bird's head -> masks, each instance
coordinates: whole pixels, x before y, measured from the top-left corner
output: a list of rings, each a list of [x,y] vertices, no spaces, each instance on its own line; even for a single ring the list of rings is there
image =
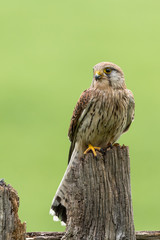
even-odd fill
[[[112,63],[108,62],[103,62],[96,64],[93,69],[93,76],[92,87],[95,88],[103,90],[108,89],[106,88],[111,87],[115,89],[123,89],[126,87],[125,84],[124,75],[120,67]]]

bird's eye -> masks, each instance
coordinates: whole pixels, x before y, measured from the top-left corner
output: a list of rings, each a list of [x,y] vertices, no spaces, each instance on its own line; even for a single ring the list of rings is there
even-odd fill
[[[104,69],[104,73],[106,74],[110,74],[112,70],[112,69],[108,67]]]

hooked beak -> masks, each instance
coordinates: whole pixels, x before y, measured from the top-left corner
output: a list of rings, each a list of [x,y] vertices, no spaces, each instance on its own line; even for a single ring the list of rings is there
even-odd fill
[[[95,74],[95,79],[96,81],[100,79],[101,79],[102,75],[100,71],[96,71]]]

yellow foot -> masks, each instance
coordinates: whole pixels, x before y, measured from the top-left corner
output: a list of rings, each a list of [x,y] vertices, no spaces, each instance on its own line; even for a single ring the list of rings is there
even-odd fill
[[[95,149],[100,151],[101,148],[99,147],[93,147],[90,143],[88,147],[85,151],[84,154],[86,154],[91,150],[96,158],[97,154],[95,150]]]

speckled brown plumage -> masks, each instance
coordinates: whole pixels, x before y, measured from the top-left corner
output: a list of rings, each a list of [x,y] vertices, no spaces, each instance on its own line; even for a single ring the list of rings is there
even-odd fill
[[[84,91],[81,95],[75,107],[71,121],[68,134],[71,144],[69,156],[69,161],[75,148],[81,156],[89,144],[99,147],[106,147],[108,143],[114,143],[120,136],[124,132],[128,130],[134,118],[134,98],[132,92],[126,88],[124,77],[122,70],[116,65],[112,63],[107,62],[103,62],[98,64],[94,66],[94,75],[92,83],[90,88]]]
[[[81,95],[79,99],[73,112],[73,113],[70,126],[69,129],[68,134],[70,141],[73,141],[75,130],[77,126],[78,121],[82,113],[82,112],[85,108],[89,102],[91,98],[92,94],[93,91],[89,89],[90,90],[85,90]]]

